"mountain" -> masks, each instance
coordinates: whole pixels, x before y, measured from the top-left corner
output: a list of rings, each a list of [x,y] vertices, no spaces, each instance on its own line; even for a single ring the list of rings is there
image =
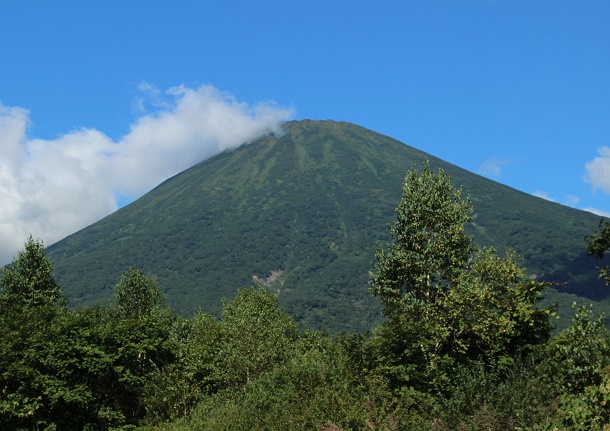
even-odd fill
[[[262,283],[279,294],[280,305],[300,321],[315,328],[328,327],[332,332],[365,330],[380,320],[380,307],[367,291],[368,272],[373,266],[376,243],[390,240],[387,226],[392,221],[406,171],[429,160],[433,168],[443,168],[472,200],[475,210],[473,222],[467,228],[479,245],[516,248],[532,277],[569,283],[561,289],[597,300],[605,296],[595,270],[596,261],[587,258],[583,238],[595,229],[600,217],[531,196],[469,172],[395,140],[350,123],[306,120],[286,123],[282,136],[267,136],[218,155],[179,174],[131,204],[48,248],[59,283],[74,303],[108,302],[120,276],[131,264],[156,275],[170,305],[179,313],[191,313],[198,309],[218,314],[223,298],[231,298],[239,287]]]

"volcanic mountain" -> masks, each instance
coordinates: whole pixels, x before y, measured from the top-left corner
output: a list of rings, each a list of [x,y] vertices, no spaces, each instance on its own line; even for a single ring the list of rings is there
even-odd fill
[[[261,284],[278,293],[280,305],[302,323],[315,328],[326,327],[335,332],[368,330],[381,316],[377,300],[368,294],[368,272],[373,268],[376,243],[389,241],[388,224],[392,222],[406,171],[429,160],[432,168],[443,168],[471,199],[476,212],[467,228],[479,245],[516,249],[532,277],[569,283],[561,289],[599,300],[604,292],[596,278],[595,261],[587,258],[583,239],[595,229],[600,217],[531,196],[469,172],[395,140],[350,123],[308,120],[285,123],[282,136],[269,135],[218,155],[173,177],[131,204],[48,248],[59,283],[74,303],[108,302],[121,275],[131,264],[156,276],[169,304],[180,313],[191,313],[198,309],[218,314],[224,298],[231,298],[239,287]]]

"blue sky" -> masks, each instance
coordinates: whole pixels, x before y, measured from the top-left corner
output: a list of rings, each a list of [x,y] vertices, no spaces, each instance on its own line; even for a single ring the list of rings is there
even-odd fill
[[[49,244],[103,216],[185,167],[288,119],[329,119],[353,122],[392,137],[462,167],[518,189],[582,209],[610,214],[610,4],[607,0],[535,0],[307,1],[300,2],[258,1],[69,1],[42,2],[9,0],[0,3],[0,141],[5,160],[0,162],[0,197],[4,203],[0,213],[0,261],[7,261],[30,232]]]

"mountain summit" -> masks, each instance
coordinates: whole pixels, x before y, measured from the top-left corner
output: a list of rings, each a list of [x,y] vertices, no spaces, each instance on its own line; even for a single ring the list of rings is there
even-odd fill
[[[367,284],[377,242],[389,240],[388,224],[392,222],[406,171],[429,160],[433,169],[443,168],[472,200],[476,212],[468,231],[480,245],[510,246],[516,249],[532,277],[567,282],[570,289],[580,289],[596,279],[595,262],[585,259],[584,237],[596,228],[599,217],[537,198],[471,173],[393,139],[350,123],[306,120],[286,123],[282,136],[267,136],[216,156],[165,181],[142,198],[48,248],[60,284],[73,301],[87,304],[108,301],[122,272],[132,265],[156,275],[170,305],[179,312],[190,313],[198,309],[218,314],[222,298],[231,298],[239,287],[259,283],[278,293],[281,306],[303,323],[317,328],[325,326],[336,332],[368,330],[381,316],[376,300],[369,295]],[[599,292],[589,287],[585,293],[594,298]]]

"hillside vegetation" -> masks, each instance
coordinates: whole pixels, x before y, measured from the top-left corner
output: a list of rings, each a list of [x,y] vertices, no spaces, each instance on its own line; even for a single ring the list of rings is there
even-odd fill
[[[597,225],[597,216],[533,197],[466,171],[388,137],[349,123],[305,120],[286,124],[284,135],[266,137],[221,154],[171,178],[135,202],[47,249],[58,279],[72,304],[109,303],[119,275],[134,264],[145,273],[154,272],[171,308],[185,316],[199,309],[219,317],[223,298],[232,298],[239,287],[262,284],[279,295],[279,305],[300,323],[311,328],[328,328],[332,333],[364,331],[380,322],[380,306],[368,295],[367,284],[377,242],[389,241],[387,226],[393,219],[405,172],[429,159],[433,168],[443,168],[473,201],[475,212],[466,229],[480,246],[495,246],[501,251],[513,246],[530,276],[563,283],[559,291],[599,301],[607,292],[597,280],[596,262],[586,257],[584,239]],[[563,296],[561,302],[567,326],[573,297]]]

